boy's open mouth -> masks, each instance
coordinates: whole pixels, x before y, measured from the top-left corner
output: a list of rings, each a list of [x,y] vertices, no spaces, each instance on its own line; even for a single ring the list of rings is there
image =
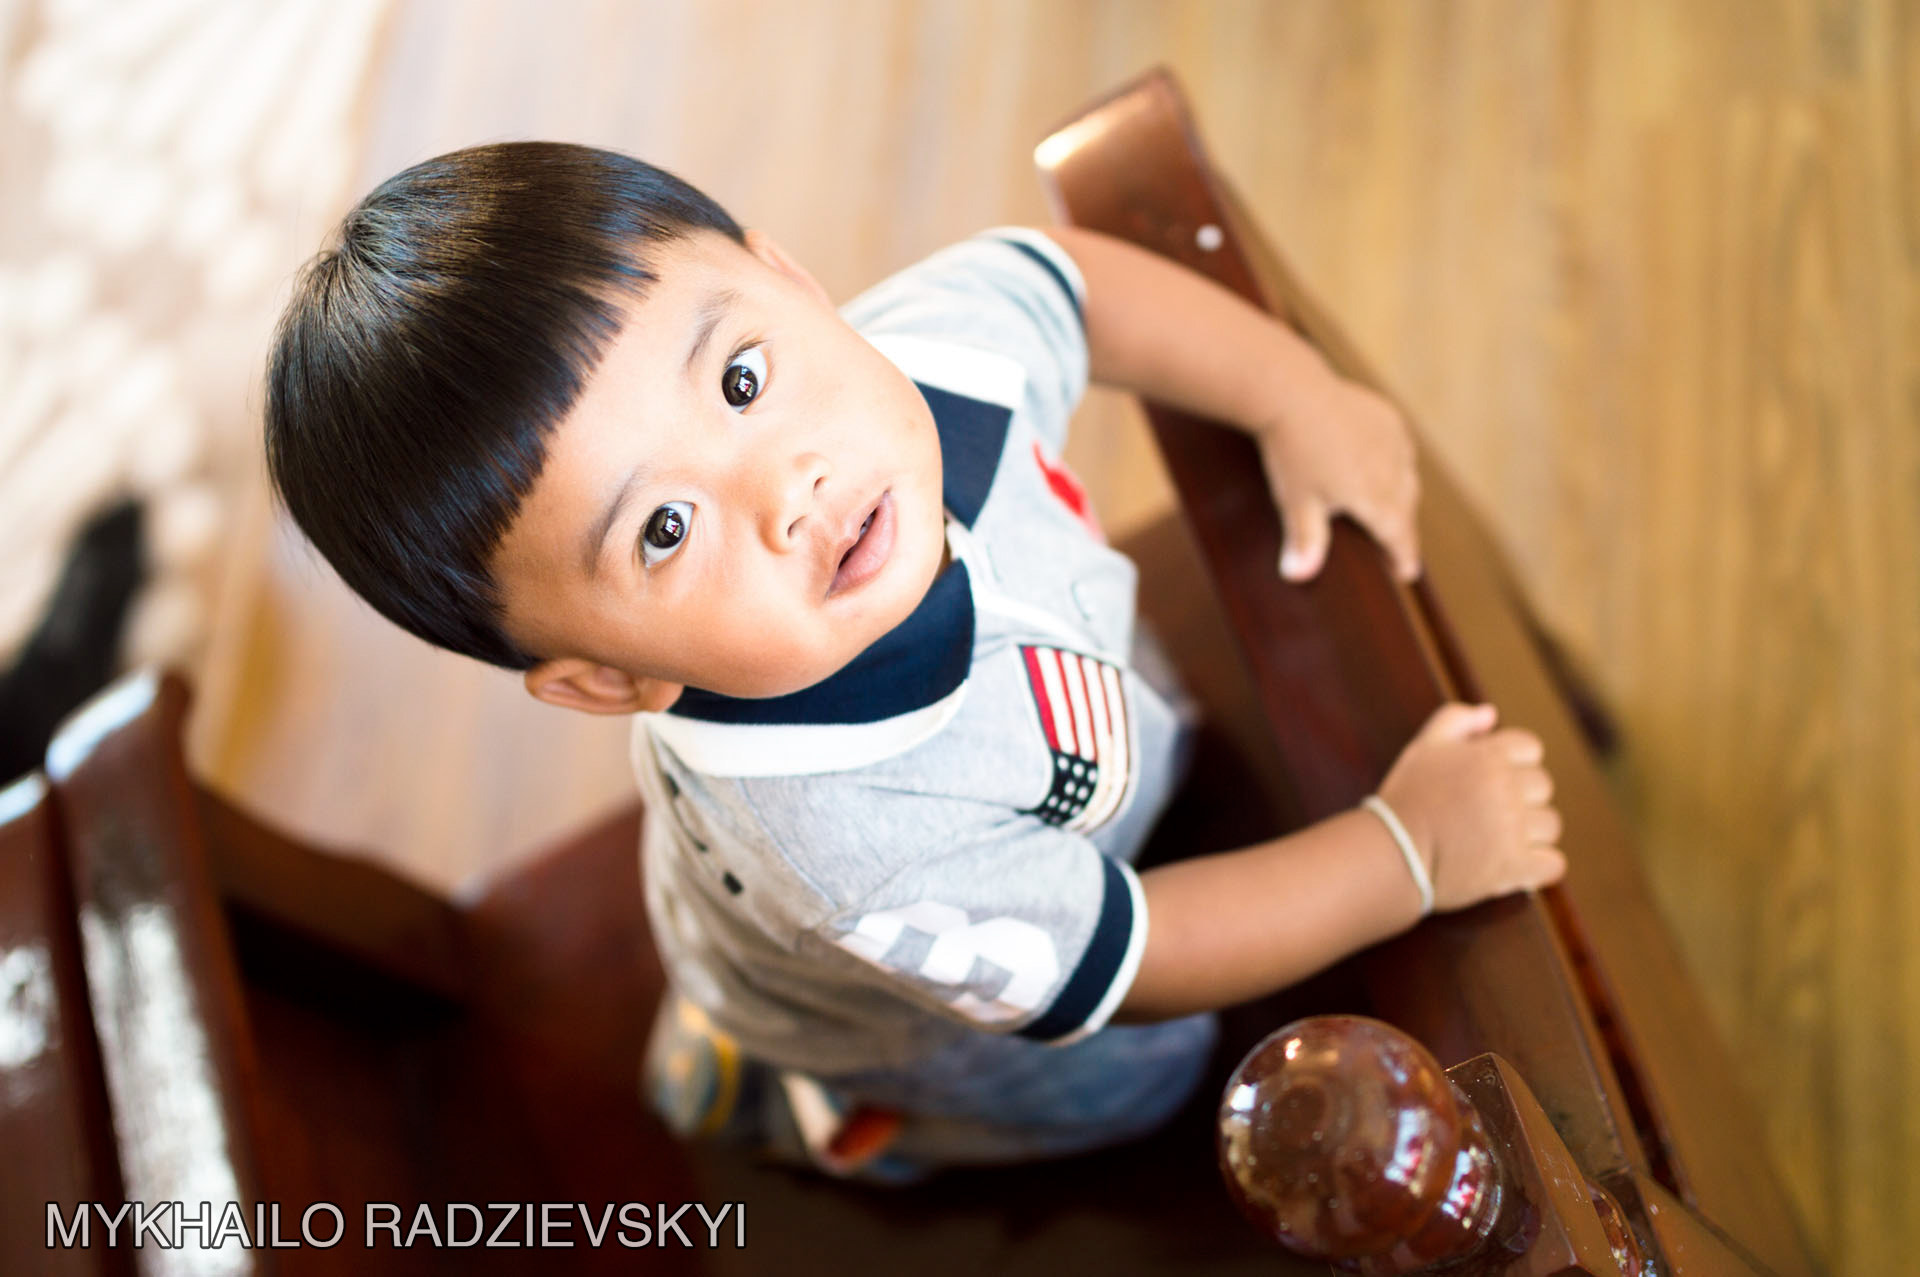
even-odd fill
[[[827,592],[830,597],[858,587],[876,575],[887,559],[893,546],[895,527],[893,504],[890,491],[884,492],[865,518],[853,543],[843,554]]]

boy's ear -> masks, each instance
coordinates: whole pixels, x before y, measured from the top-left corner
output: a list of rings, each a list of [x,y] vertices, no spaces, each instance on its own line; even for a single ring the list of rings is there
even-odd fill
[[[828,293],[810,273],[788,254],[765,232],[755,229],[749,229],[744,232],[747,249],[766,264],[809,291],[817,300],[831,309],[833,304]]]
[[[580,658],[557,658],[540,663],[524,673],[524,683],[530,695],[549,704],[596,714],[626,714],[663,711],[671,706],[684,690],[682,685],[640,676]]]

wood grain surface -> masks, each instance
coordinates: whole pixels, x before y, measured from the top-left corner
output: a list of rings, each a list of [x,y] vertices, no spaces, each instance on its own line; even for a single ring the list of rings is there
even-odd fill
[[[1768,1117],[1767,1139],[1813,1240],[1838,1274],[1894,1273],[1920,1242],[1920,944],[1920,313],[1920,5],[1889,0],[1690,0],[1686,3],[978,2],[655,3],[401,0],[366,93],[358,191],[412,160],[486,138],[546,135],[620,147],[678,171],[781,240],[839,298],[953,238],[993,223],[1044,221],[1031,145],[1087,100],[1156,62],[1181,77],[1211,150],[1279,246],[1406,403],[1502,540],[1537,607],[1617,717],[1623,743],[1613,778],[1643,834],[1649,874],[1717,1021]],[[316,836],[382,848],[422,878],[451,884],[602,812],[629,793],[620,725],[574,720],[528,701],[512,679],[429,653],[370,618],[272,530],[254,502],[259,567],[230,597],[207,669],[195,750],[203,771],[261,811]],[[1139,420],[1117,397],[1094,393],[1068,451],[1114,532],[1164,512],[1170,495]]]

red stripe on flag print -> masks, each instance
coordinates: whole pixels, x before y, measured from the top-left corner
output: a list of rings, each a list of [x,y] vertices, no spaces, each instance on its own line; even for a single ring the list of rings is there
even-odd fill
[[[1041,685],[1035,689],[1037,697],[1045,699],[1050,707],[1052,731],[1050,742],[1052,748],[1069,753],[1077,753],[1078,749],[1057,649],[1032,649],[1037,656],[1041,677]]]
[[[1044,819],[1074,830],[1089,830],[1107,821],[1123,806],[1132,783],[1130,726],[1122,669],[1097,658],[1057,648],[1023,645],[1020,649],[1041,726],[1055,764],[1049,794],[1033,811]]]
[[[1090,829],[1104,822],[1118,810],[1131,783],[1131,759],[1127,715],[1119,671],[1110,665],[1100,664],[1089,672],[1102,690],[1101,703],[1107,713],[1101,736],[1101,763],[1098,786],[1077,822]]]
[[[1077,752],[1082,758],[1093,759],[1096,753],[1087,703],[1087,687],[1078,655],[1062,651],[1059,656],[1063,672],[1063,679],[1071,706],[1075,735],[1078,742]]]
[[[1105,666],[1089,658],[1080,657],[1082,672],[1087,688],[1096,752],[1100,765],[1096,775],[1096,783],[1083,811],[1072,823],[1092,826],[1104,818],[1115,783],[1115,770],[1110,763],[1114,753],[1109,704],[1110,692],[1103,677]]]
[[[1106,703],[1107,693],[1101,680],[1101,663],[1080,655],[1077,659],[1083,684],[1086,689],[1096,755],[1104,759],[1110,748],[1109,729],[1108,724],[1109,718]]]
[[[1029,646],[1022,649],[1043,731],[1051,748],[1060,749],[1051,699],[1045,692],[1041,666],[1041,656],[1037,649]]]

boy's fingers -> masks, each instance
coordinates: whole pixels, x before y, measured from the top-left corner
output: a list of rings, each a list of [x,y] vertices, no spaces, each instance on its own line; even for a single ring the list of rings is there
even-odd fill
[[[1518,787],[1522,800],[1532,805],[1543,805],[1552,797],[1554,786],[1551,776],[1544,768],[1535,766],[1523,768],[1517,772]]]
[[[1284,578],[1295,582],[1308,580],[1319,571],[1327,550],[1330,533],[1328,508],[1317,499],[1301,498],[1287,504],[1285,538],[1278,569]]]
[[[1565,876],[1567,869],[1567,861],[1564,853],[1556,848],[1549,847],[1540,849],[1535,855],[1535,873],[1532,884],[1536,887],[1550,885],[1559,881]]]
[[[1501,734],[1501,744],[1509,761],[1518,766],[1531,766],[1539,764],[1544,756],[1544,745],[1535,734],[1523,728],[1511,728]]]
[[[1420,550],[1417,524],[1411,519],[1396,517],[1382,521],[1371,529],[1387,553],[1395,578],[1402,582],[1411,582],[1420,575]]]
[[[1496,720],[1497,712],[1492,704],[1472,705],[1454,702],[1443,706],[1434,712],[1422,729],[1421,734],[1439,740],[1462,740],[1488,730]]]
[[[1393,555],[1393,569],[1396,577],[1402,584],[1409,584],[1417,580],[1422,572],[1421,560],[1416,532],[1405,549]]]
[[[1525,826],[1529,842],[1535,845],[1550,847],[1557,842],[1562,832],[1562,820],[1557,811],[1550,807],[1543,807],[1528,812],[1525,818]]]
[[[1397,564],[1402,570],[1402,580],[1411,582],[1420,575],[1422,567],[1421,542],[1417,514],[1420,498],[1420,482],[1417,468],[1410,464],[1408,468],[1407,494],[1407,507],[1410,513],[1407,521],[1406,552],[1404,558],[1397,560]]]

